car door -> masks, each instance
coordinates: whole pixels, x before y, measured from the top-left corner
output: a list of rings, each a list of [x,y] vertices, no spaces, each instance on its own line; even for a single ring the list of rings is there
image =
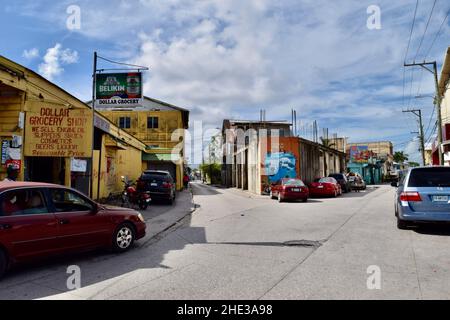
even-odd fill
[[[0,243],[6,247],[10,255],[15,259],[19,260],[37,256],[44,256],[52,253],[58,251],[57,238],[57,224],[55,216],[49,209],[45,194],[46,190],[41,188],[22,188],[3,192],[0,197]]]
[[[110,239],[112,233],[113,223],[109,221],[108,217],[100,212],[96,212],[96,204],[88,198],[73,190],[65,188],[49,188],[49,196],[58,226],[58,237],[60,246],[66,250],[95,247],[96,246],[105,245]]]

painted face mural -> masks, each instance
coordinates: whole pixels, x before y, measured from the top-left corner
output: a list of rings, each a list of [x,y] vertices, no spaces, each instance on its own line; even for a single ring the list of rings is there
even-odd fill
[[[265,166],[266,172],[268,176],[269,182],[275,182],[283,178],[296,178],[296,161],[295,157],[292,153],[278,152],[276,153],[267,154],[265,162]]]

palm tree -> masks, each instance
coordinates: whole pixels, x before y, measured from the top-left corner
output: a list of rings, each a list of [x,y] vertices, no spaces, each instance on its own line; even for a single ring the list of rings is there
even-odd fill
[[[324,147],[331,148],[335,147],[337,145],[333,142],[330,142],[333,140],[326,138],[320,137],[321,142]],[[324,172],[326,176],[328,168],[325,153],[323,153],[324,167]]]
[[[320,137],[321,142],[323,146],[330,148],[332,148],[336,146],[337,145],[333,142],[332,141],[331,143],[332,139],[328,139],[326,138]]]
[[[402,163],[407,160],[408,160],[408,154],[406,154],[402,151],[398,151],[394,153],[393,158],[395,162]]]

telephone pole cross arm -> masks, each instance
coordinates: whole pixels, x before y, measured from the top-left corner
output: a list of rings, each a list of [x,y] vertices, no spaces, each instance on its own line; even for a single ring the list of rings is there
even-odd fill
[[[418,63],[415,62],[410,64],[403,63],[405,67],[416,66],[420,66],[434,75],[436,95],[437,120],[438,122],[438,146],[439,162],[440,166],[444,164],[444,159],[442,149],[442,128],[441,105],[441,97],[439,91],[438,80],[437,69],[437,65],[436,61],[428,62]],[[429,69],[426,65],[433,65],[433,70]]]

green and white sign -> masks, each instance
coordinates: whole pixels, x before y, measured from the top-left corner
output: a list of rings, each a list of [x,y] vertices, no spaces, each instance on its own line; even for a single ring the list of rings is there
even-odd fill
[[[96,91],[95,95],[96,99],[96,108],[109,107],[133,107],[142,104],[142,74],[138,72],[134,72],[132,73],[102,73],[96,74]]]

